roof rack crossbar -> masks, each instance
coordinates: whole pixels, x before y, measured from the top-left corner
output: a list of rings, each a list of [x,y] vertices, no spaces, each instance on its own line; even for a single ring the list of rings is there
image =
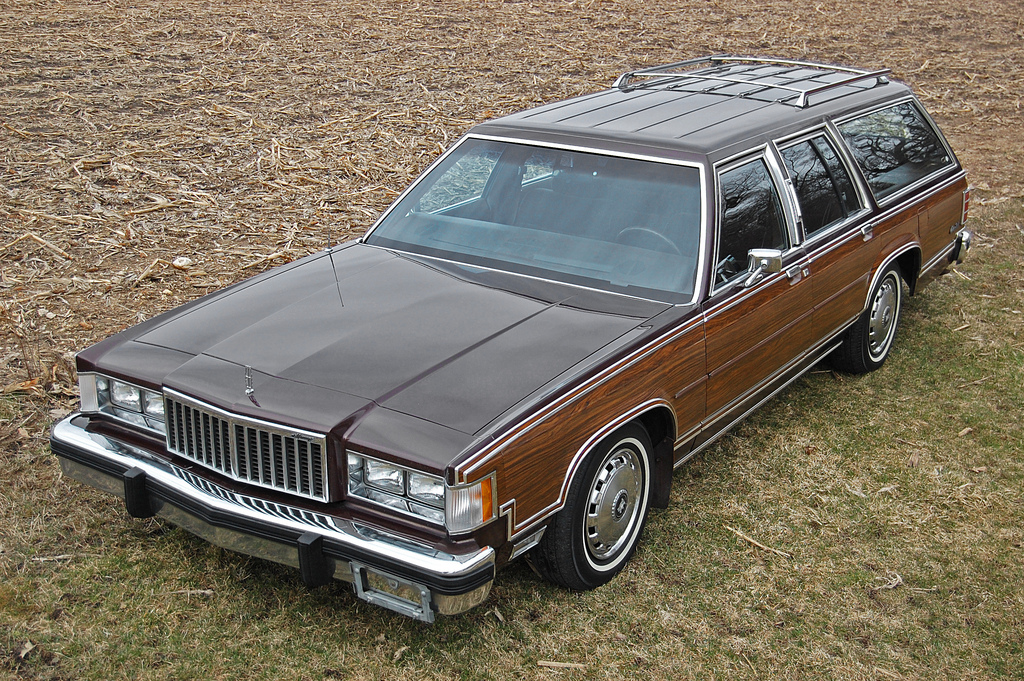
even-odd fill
[[[877,84],[883,84],[888,83],[888,76],[892,71],[889,69],[880,69],[873,71],[867,71],[833,82],[820,85],[817,87],[803,91],[799,96],[797,107],[804,108],[809,105],[808,98],[812,95],[819,94],[828,90],[855,83],[864,80],[875,79]]]
[[[686,80],[695,81],[719,81],[718,85],[708,85],[699,91],[706,93],[714,93],[735,83],[758,84],[756,81],[733,78],[718,77],[708,74],[704,71],[692,71],[675,74],[666,72],[660,82],[665,89],[674,89],[684,85]],[[727,95],[730,96],[744,96],[752,93],[745,93],[741,95]],[[691,60],[695,61],[707,61],[705,60]],[[653,67],[659,69],[664,67]],[[744,73],[748,71],[740,71]]]
[[[623,73],[614,83],[613,87],[622,89],[626,89],[631,78],[639,76],[654,75],[684,67],[693,66],[713,61],[716,57],[710,56],[680,61],[664,65],[642,69],[636,71]]]
[[[637,86],[630,83],[633,78],[662,77],[669,81],[689,78],[718,81],[733,84],[743,84],[768,89],[778,89],[794,93],[776,100],[785,104],[796,97],[796,107],[803,108],[809,107],[809,97],[829,90],[865,80],[875,79],[877,84],[888,83],[889,69],[870,71],[803,61],[715,55],[706,57],[687,60],[625,73],[616,80],[613,86],[623,90],[630,90]],[[753,66],[768,65],[794,67],[790,70],[809,68],[848,74],[838,80],[806,88],[795,87],[795,83],[807,81],[808,76],[778,83],[732,76],[716,75],[696,70],[679,72],[679,69],[704,64],[723,64],[727,63],[747,63]],[[748,96],[753,93],[744,93],[736,96]]]

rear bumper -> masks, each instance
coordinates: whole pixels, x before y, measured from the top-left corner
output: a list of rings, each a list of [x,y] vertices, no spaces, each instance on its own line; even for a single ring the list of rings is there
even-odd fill
[[[962,263],[966,257],[971,247],[973,238],[973,234],[970,230],[962,229],[958,234],[957,240],[955,243],[953,252],[951,256],[951,262]]]
[[[66,475],[95,488],[124,498],[129,514],[138,517],[158,515],[220,547],[299,568],[305,582],[314,587],[336,579],[352,583],[356,595],[369,602],[424,621],[433,621],[435,612],[452,615],[470,609],[487,598],[495,573],[495,552],[488,546],[463,555],[448,552],[354,521],[268,501],[231,491],[130,445],[86,430],[87,418],[74,415],[55,424],[50,444]]]

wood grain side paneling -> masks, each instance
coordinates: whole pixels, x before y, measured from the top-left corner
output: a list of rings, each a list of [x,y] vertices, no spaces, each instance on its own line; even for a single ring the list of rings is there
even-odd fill
[[[871,238],[865,242],[859,231],[853,234],[846,233],[833,242],[817,249],[810,257],[815,300],[814,315],[815,338],[822,339],[840,330],[864,309],[872,276],[879,265],[891,254],[908,245],[919,243],[922,250],[922,264],[926,263],[951,244],[954,238],[949,228],[960,221],[962,205],[962,194],[967,182],[963,180],[936,193],[920,204],[911,204],[874,226]]]
[[[880,223],[875,227],[873,239],[877,244],[877,253],[874,264],[868,270],[873,277],[882,263],[894,253],[904,248],[918,243],[918,228],[920,212],[920,206],[910,206],[904,210],[894,214]],[[862,310],[866,302],[866,296],[861,301],[860,306]]]
[[[721,311],[710,309],[706,322],[708,362],[707,415],[711,416],[765,380],[810,346],[813,334],[811,313],[813,306],[811,277],[799,276],[792,280],[784,274],[777,274],[752,291],[743,291],[734,295],[739,302]]]
[[[812,274],[812,287],[814,291],[814,337],[820,340],[833,333],[862,311],[868,292],[872,268],[877,259],[881,241],[875,235],[866,241],[858,226],[852,233],[847,231],[820,251],[820,255],[812,256],[810,267]]]
[[[512,441],[500,454],[504,472],[498,492],[500,505],[514,500],[513,521],[514,531],[554,510],[560,505],[567,480],[578,464],[577,455],[593,436],[624,414],[650,400],[660,400],[674,407],[678,433],[698,427],[703,416],[705,371],[703,325],[698,324],[663,346],[652,351],[538,423],[526,423],[529,430]]]
[[[918,231],[918,217],[919,207],[910,207],[889,217],[875,226],[873,232],[873,238],[878,241],[880,257],[884,258],[891,249],[893,243],[916,240]]]
[[[955,240],[955,227],[959,225],[962,216],[963,192],[967,186],[965,179],[932,197],[926,204],[926,210],[922,213],[919,224],[919,236],[922,248],[922,263],[928,263]]]

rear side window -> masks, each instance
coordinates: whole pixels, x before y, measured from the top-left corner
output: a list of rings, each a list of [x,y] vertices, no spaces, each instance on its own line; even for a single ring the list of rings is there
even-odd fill
[[[785,218],[777,191],[764,160],[758,159],[723,172],[720,177],[721,197],[721,211],[716,269],[716,284],[729,281],[746,270],[748,252],[752,249],[771,249],[786,250],[788,246]]]
[[[936,132],[918,109],[909,101],[847,122],[838,126],[864,173],[875,198],[880,201],[921,179],[952,164],[952,158]]]
[[[860,207],[850,177],[831,144],[823,134],[785,148],[781,152],[800,205],[805,235],[811,237],[844,219]]]

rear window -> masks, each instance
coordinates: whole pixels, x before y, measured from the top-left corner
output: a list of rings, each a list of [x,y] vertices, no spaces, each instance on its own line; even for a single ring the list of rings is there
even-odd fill
[[[910,101],[848,121],[838,126],[863,171],[876,200],[883,200],[933,173],[953,165],[953,159],[937,133],[924,116]]]

